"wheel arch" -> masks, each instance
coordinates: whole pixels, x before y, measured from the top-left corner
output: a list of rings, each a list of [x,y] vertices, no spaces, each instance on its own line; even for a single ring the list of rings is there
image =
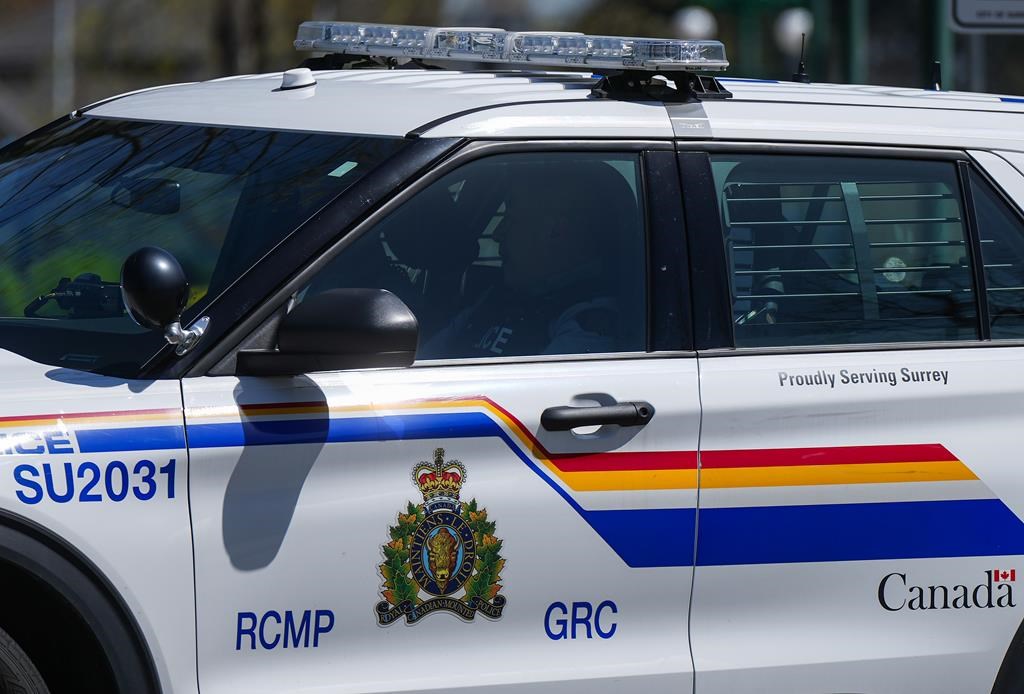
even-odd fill
[[[112,675],[120,691],[141,692],[162,692],[155,661],[147,640],[123,597],[104,573],[86,556],[72,544],[51,530],[34,521],[4,509],[0,509],[0,560],[33,577],[61,596],[79,617],[95,638],[106,659]]]
[[[1022,621],[1011,640],[1000,666],[992,688],[992,694],[1024,694],[1024,621]]]

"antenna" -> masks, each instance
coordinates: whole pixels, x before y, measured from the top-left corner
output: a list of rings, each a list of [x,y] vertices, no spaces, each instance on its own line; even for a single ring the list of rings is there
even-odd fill
[[[941,62],[937,60],[933,62],[931,78],[929,87],[935,91],[942,91],[941,66]]]
[[[810,83],[811,81],[809,76],[806,71],[805,58],[805,33],[801,33],[801,46],[800,55],[797,72],[792,74],[791,81],[803,83]]]

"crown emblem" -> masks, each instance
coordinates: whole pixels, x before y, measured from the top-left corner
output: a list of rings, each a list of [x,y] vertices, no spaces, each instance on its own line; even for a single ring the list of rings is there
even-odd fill
[[[466,468],[459,460],[444,460],[445,449],[441,448],[435,448],[433,462],[423,461],[416,465],[413,470],[413,481],[419,488],[423,497],[424,505],[428,511],[440,506],[453,507],[458,504],[460,491],[466,478]]]
[[[397,524],[388,527],[388,542],[382,546],[383,562],[378,566],[383,585],[374,611],[379,625],[387,626],[403,619],[410,625],[435,612],[449,612],[470,623],[478,613],[491,620],[500,619],[506,603],[500,576],[506,561],[501,555],[503,541],[495,536],[496,524],[475,498],[463,502],[459,497],[466,479],[466,467],[459,460],[445,460],[445,448],[435,448],[432,461],[417,462],[412,470],[412,481],[422,493],[423,502],[417,505],[410,501],[397,515]]]

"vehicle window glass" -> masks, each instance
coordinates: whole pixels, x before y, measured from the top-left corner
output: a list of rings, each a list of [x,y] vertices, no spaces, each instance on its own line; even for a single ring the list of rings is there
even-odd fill
[[[978,175],[972,175],[972,185],[985,278],[991,325],[991,338],[996,339],[1024,339],[1024,225],[1019,214],[1013,210],[992,186]]]
[[[754,155],[715,155],[712,160],[725,237],[732,294],[734,331],[737,346],[774,346],[962,340],[977,338],[976,312],[956,167],[950,162],[819,156]]]
[[[298,298],[337,287],[386,288],[412,308],[420,323],[419,359],[437,359],[640,351],[645,349],[645,275],[643,210],[639,198],[639,155],[586,153],[519,153],[489,157],[471,162],[430,185],[357,240],[320,271]]]
[[[85,118],[59,123],[12,144],[0,152],[0,255],[4,270],[0,275],[0,346],[37,361],[118,375],[131,375],[163,344],[163,336],[138,328],[124,312],[118,284],[121,264],[135,249],[156,245],[173,253],[184,267],[192,288],[185,320],[196,317],[211,300],[316,211],[403,145],[402,138],[378,138]]]

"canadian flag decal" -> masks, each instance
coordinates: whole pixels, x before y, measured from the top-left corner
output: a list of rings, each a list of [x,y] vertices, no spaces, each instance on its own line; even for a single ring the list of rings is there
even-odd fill
[[[1011,582],[1015,581],[1015,569],[1005,570],[995,569],[992,573],[994,583],[1001,582]]]

